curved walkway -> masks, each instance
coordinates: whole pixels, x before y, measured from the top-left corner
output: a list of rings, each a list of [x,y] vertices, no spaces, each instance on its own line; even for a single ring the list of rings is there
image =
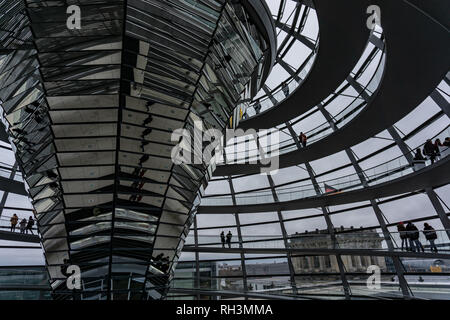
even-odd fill
[[[347,77],[347,83],[350,79],[360,86],[357,95],[352,97],[350,102],[340,111],[331,117],[326,109],[324,110],[325,121],[313,128],[304,132],[308,138],[308,144],[315,143],[343,127],[358,115],[367,106],[369,99],[375,92],[381,82],[381,78],[384,72],[385,62],[385,58],[384,41],[378,38],[381,42],[378,50],[372,51],[369,56],[372,61],[370,64],[375,60],[376,69],[373,71],[366,66],[365,70],[361,72],[360,77],[369,77],[370,79],[365,86],[362,86],[351,77]],[[278,129],[281,132],[289,133],[287,138],[280,141],[271,148],[279,155],[288,153],[298,149],[296,140],[293,136],[291,131],[297,123],[306,119],[316,113],[320,114],[322,109],[317,109],[315,112],[309,112],[300,118],[290,122],[286,122],[284,126],[279,126]],[[233,159],[232,163],[238,163],[247,162],[261,158],[257,148],[248,148],[245,141],[235,142],[234,147],[242,151],[226,152],[227,159]],[[260,140],[267,139],[267,133],[260,133],[258,136]],[[328,100],[327,104],[341,95],[337,94],[332,98]],[[225,160],[221,158],[217,165],[223,165]],[[326,112],[333,121],[331,123],[325,114]],[[247,154],[254,155],[249,159]],[[374,58],[380,53],[379,59]],[[324,108],[323,102],[318,105],[320,105]],[[353,86],[349,81],[348,86]],[[227,138],[227,142],[232,139]]]
[[[40,243],[40,238],[38,235],[24,234],[17,232],[1,231],[0,229],[0,240],[4,240],[20,242],[35,243]]]
[[[239,127],[245,130],[252,128],[257,129],[264,129],[273,127],[286,122],[298,116],[317,105],[339,86],[350,73],[360,58],[367,44],[370,30],[365,26],[367,17],[366,10],[370,3],[366,0],[357,0],[347,1],[345,6],[340,1],[331,0],[314,0],[315,8],[319,23],[320,43],[316,59],[311,71],[305,80],[291,96],[275,107],[247,120],[241,121]]]
[[[450,56],[449,31],[441,24],[405,1],[396,1],[378,0],[382,14],[382,23],[387,48],[386,66],[384,76],[377,93],[372,96],[366,108],[345,126],[334,133],[302,149],[283,154],[279,158],[279,167],[283,168],[319,159],[338,152],[355,145],[375,135],[399,121],[426,99],[445,77],[450,67]],[[237,164],[218,166],[213,176],[227,176],[231,175],[259,173],[261,169],[262,164]],[[399,11],[403,14],[403,19],[398,19]],[[407,37],[408,34],[414,34],[415,38]]]
[[[308,255],[352,255],[375,256],[379,256],[383,257],[387,256],[394,257],[422,258],[441,259],[450,259],[450,254],[446,253],[415,252],[403,251],[392,251],[372,249],[343,249],[335,248],[331,249],[323,248],[316,248],[312,249],[308,248],[227,248],[207,247],[197,246],[199,247],[189,246],[184,246],[183,252],[215,253],[227,253],[266,254],[287,254],[285,253]]]
[[[220,205],[214,206],[200,206],[197,213],[212,214],[237,213],[272,212],[281,210],[284,211],[334,205],[344,204],[391,196],[423,189],[430,187],[438,187],[450,183],[450,177],[447,172],[450,172],[450,157],[447,157],[423,169],[397,179],[387,182],[361,189],[337,194],[333,194],[310,198],[305,198],[291,201],[267,203],[247,205],[227,206]]]

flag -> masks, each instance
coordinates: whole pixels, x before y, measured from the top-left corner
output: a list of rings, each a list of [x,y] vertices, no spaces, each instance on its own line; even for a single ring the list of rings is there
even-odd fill
[[[337,189],[328,185],[324,183],[325,191],[325,193],[337,193],[338,191]]]

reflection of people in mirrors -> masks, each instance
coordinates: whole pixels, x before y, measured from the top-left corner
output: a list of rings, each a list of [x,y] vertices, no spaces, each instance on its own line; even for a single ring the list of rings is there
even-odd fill
[[[32,228],[34,225],[34,220],[32,216],[30,216],[28,222],[27,221],[26,231],[27,235],[29,230],[33,236],[34,234]]]
[[[170,262],[169,257],[170,256],[167,256],[162,258],[161,271],[165,273],[168,271]]]
[[[423,150],[423,154],[427,156],[428,156],[431,161],[432,165],[435,161],[436,157],[436,148],[434,144],[432,143],[431,139],[428,139],[425,144]]]
[[[164,254],[162,252],[155,257],[154,256],[153,261],[154,267],[155,267],[164,273],[168,271],[170,263],[169,256],[164,256]]]
[[[410,240],[410,247],[411,251],[416,252],[420,252],[420,251],[424,252],[424,248],[419,239],[419,231],[415,225],[411,222],[408,222],[406,228],[409,240]]]
[[[430,242],[430,248],[431,252],[433,252],[437,253],[438,251],[437,247],[435,244],[435,240],[437,239],[437,235],[435,229],[427,223],[424,223],[424,228],[423,233],[428,241]]]
[[[420,149],[419,147],[416,151],[415,155],[413,159],[413,160],[420,161],[425,160],[425,158],[424,158]]]
[[[27,221],[24,217],[19,224],[20,228],[20,232],[21,234],[25,234],[26,227],[27,223]]]
[[[444,142],[443,145],[443,146],[448,147],[450,147],[450,137],[446,137]]]
[[[397,226],[397,229],[399,233],[399,235],[402,241],[401,246],[401,250],[403,251],[405,247],[406,251],[409,251],[408,240],[407,232],[403,222],[399,222]]]

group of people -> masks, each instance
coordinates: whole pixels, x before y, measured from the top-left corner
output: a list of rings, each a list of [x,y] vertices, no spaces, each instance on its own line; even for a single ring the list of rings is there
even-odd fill
[[[165,256],[162,252],[155,257],[152,257],[153,261],[153,265],[160,270],[165,273],[169,269],[170,263],[170,261],[169,256]]]
[[[19,225],[21,235],[22,234],[28,234],[28,230],[29,231],[34,235],[32,228],[33,228],[35,222],[32,216],[30,216],[28,220],[24,218],[19,222],[19,217],[15,214],[14,213],[10,220],[11,226],[10,230],[11,232],[15,232],[15,230],[18,223]]]
[[[225,237],[224,231],[222,231],[220,235],[222,246],[222,248],[225,248],[225,243],[227,244],[229,248],[231,248],[231,244],[232,234],[230,230]]]
[[[420,234],[418,228],[411,222],[407,222],[406,227],[402,221],[397,225],[397,229],[400,235],[402,241],[401,248],[402,250],[406,249],[408,251],[416,252],[425,251],[423,246],[419,239]],[[424,223],[423,233],[425,237],[430,243],[430,250],[433,252],[439,252],[435,244],[435,240],[437,239],[437,235],[435,229],[427,223]]]
[[[441,142],[440,139],[436,139],[434,143],[433,143],[431,139],[428,139],[425,144],[423,150],[423,155],[422,154],[420,148],[417,149],[415,155],[414,160],[417,161],[421,161],[426,160],[424,156],[422,156],[424,155],[428,157],[433,165],[437,157],[439,159],[440,155],[440,147],[450,147],[450,137],[446,137],[444,143]]]

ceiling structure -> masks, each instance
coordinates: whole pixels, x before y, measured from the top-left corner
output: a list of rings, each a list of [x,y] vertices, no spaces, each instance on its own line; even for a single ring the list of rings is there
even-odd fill
[[[146,288],[147,298],[166,298],[168,287],[160,285],[174,276],[170,271],[158,279],[149,267],[142,282],[142,264],[123,260],[143,258],[150,263],[160,253],[169,257],[171,271],[178,263],[192,263],[195,287],[190,291],[171,286],[170,299],[228,296],[252,297],[255,277],[276,285],[266,296],[290,299],[312,298],[419,298],[427,296],[412,277],[438,275],[408,267],[412,262],[446,260],[450,237],[448,153],[444,148],[435,163],[414,161],[415,149],[422,148],[427,139],[444,141],[449,135],[450,99],[450,59],[448,5],[443,1],[354,1],[344,4],[329,0],[301,1],[281,0],[267,2],[267,7],[239,7],[247,18],[256,16],[250,29],[260,49],[252,52],[262,60],[250,63],[240,89],[247,85],[246,96],[236,89],[235,100],[219,112],[213,103],[222,100],[213,90],[200,94],[192,83],[211,76],[194,63],[179,57],[178,74],[160,62],[173,66],[173,60],[164,60],[163,48],[150,50],[155,43],[167,45],[157,33],[146,33],[148,14],[167,28],[155,1],[127,1],[125,12],[123,1],[89,6],[93,28],[84,30],[89,41],[64,29],[65,18],[52,24],[41,12],[48,10],[65,17],[62,5],[48,8],[30,1],[24,9],[2,9],[19,18],[15,25],[4,24],[2,28],[16,33],[2,37],[3,73],[8,72],[6,65],[16,66],[1,91],[4,117],[24,99],[22,109],[37,108],[32,114],[50,114],[35,126],[54,147],[47,150],[44,141],[32,147],[3,138],[3,154],[43,152],[60,152],[58,177],[36,176],[32,182],[47,186],[45,201],[58,193],[50,188],[56,180],[64,192],[60,218],[66,229],[50,231],[50,221],[38,217],[43,246],[55,236],[68,241],[70,257],[73,263],[95,262],[94,270],[111,269],[102,276],[118,279],[89,287],[101,299],[116,291],[116,298],[122,298],[122,287],[130,299],[138,289]],[[166,171],[159,159],[165,155],[170,168],[170,150],[176,143],[157,145],[162,136],[153,137],[143,150],[138,146],[145,126],[153,129],[148,135],[181,127],[182,119],[204,115],[207,126],[225,128],[237,104],[246,106],[238,128],[260,130],[257,140],[250,136],[229,140],[222,157],[212,167],[176,166]],[[14,192],[25,203],[26,193],[19,171],[24,173],[29,185],[29,171],[43,164],[40,156],[28,156],[29,168],[9,156],[2,165],[3,213],[4,220],[16,209],[17,200],[9,200]],[[401,240],[396,227],[399,222],[411,220],[420,228],[427,221],[438,231],[439,253],[410,253],[400,250]],[[214,61],[206,52],[212,37],[220,37],[221,13],[238,10],[226,1],[197,1],[210,9],[203,13],[196,7],[188,12],[216,22],[220,31],[190,25],[206,37],[193,37],[186,50],[200,60],[192,46]],[[378,257],[384,259],[381,267],[384,280],[396,278],[379,293],[368,292],[361,283],[366,272],[360,267]],[[230,265],[232,270],[213,276],[227,285],[204,290],[202,264]],[[80,151],[91,144],[102,155],[94,178],[88,170],[95,159],[80,159]],[[273,175],[261,175],[261,145],[272,163],[279,161],[280,169]],[[252,266],[275,262],[287,266],[281,271],[253,272]],[[374,4],[380,7],[380,21],[367,29],[368,7]],[[231,249],[221,247],[219,233],[232,230]],[[110,249],[77,256],[77,246]],[[24,97],[32,87],[45,102],[33,106],[33,98]],[[159,160],[148,159],[149,168],[141,175],[140,156],[147,154]],[[154,92],[178,88],[177,95],[168,100]],[[83,194],[92,194],[91,190],[104,190],[96,193],[96,203],[83,202]],[[181,68],[197,70],[197,76],[187,81]],[[136,273],[125,285],[118,275],[125,271]],[[312,248],[295,247],[298,239],[312,241]],[[378,247],[370,247],[366,235],[379,237]],[[17,58],[6,51],[21,47],[25,53]],[[278,134],[280,143],[270,145],[269,135]],[[305,147],[298,138],[301,131],[309,138]],[[87,97],[100,96],[95,100],[74,98],[73,92]],[[145,209],[136,205],[135,195],[144,199]],[[38,204],[33,197],[44,190],[31,188],[34,207]],[[95,130],[95,141],[80,140]],[[104,206],[106,193],[112,195],[110,207]],[[88,105],[95,105],[99,114],[89,114]],[[174,29],[174,47],[182,42]],[[192,99],[180,108],[187,91]],[[224,48],[240,47],[233,39]],[[179,222],[173,213],[184,216],[187,222]],[[17,113],[13,119],[23,121],[25,114]],[[357,240],[348,241],[345,235],[354,233]],[[85,88],[76,83],[81,78],[87,81]],[[188,6],[186,2],[173,0],[172,4]],[[130,248],[141,248],[131,258]],[[69,226],[83,221],[83,228]],[[115,252],[115,244],[127,248]],[[142,184],[141,193],[131,191]],[[231,74],[230,85],[239,75]],[[53,133],[45,136],[50,123]],[[48,40],[52,31],[58,38]],[[217,79],[227,79],[222,72]],[[121,161],[121,153],[129,155]]]

